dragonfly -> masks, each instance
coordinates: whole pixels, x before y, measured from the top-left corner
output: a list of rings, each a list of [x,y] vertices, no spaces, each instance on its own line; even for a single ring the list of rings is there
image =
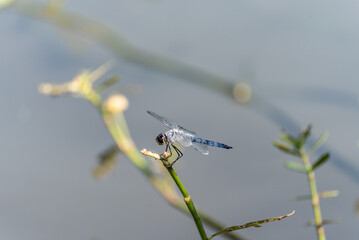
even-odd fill
[[[217,147],[227,149],[232,149],[232,147],[228,145],[214,141],[201,138],[197,137],[195,132],[188,130],[185,128],[170,120],[151,111],[146,112],[171,129],[164,133],[160,133],[156,138],[156,142],[160,145],[166,145],[166,153],[169,149],[169,156],[166,158],[172,156],[171,146],[176,152],[178,157],[169,165],[172,166],[178,160],[183,156],[183,153],[173,144],[177,143],[183,146],[183,147],[187,147],[192,146],[198,151],[205,155],[209,154],[208,146]]]

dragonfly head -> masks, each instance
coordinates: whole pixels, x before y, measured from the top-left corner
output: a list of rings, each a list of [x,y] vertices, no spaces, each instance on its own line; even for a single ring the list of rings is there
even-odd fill
[[[167,140],[166,139],[166,135],[162,133],[160,133],[156,138],[156,142],[160,145],[164,145]]]

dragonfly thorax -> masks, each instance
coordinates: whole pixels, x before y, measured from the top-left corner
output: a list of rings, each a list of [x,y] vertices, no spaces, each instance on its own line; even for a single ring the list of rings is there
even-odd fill
[[[178,143],[183,146],[186,147],[192,145],[192,140],[194,136],[192,134],[186,133],[184,131],[177,129],[172,129],[163,134],[166,136],[166,140],[167,142],[172,144],[174,143]]]

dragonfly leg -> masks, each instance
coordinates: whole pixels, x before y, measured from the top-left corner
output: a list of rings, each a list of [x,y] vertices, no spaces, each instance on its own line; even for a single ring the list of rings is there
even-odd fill
[[[171,146],[168,146],[171,144],[167,144],[166,147],[165,151],[161,154],[161,157],[165,158],[166,159],[167,159],[172,156]]]
[[[172,167],[176,161],[180,159],[183,155],[183,154],[176,146],[172,145],[172,146],[175,150],[177,154],[177,158],[169,165]]]
[[[168,152],[169,149],[169,155],[165,158],[168,158],[172,156],[172,153],[170,144],[167,144],[165,152]]]
[[[161,157],[167,159],[172,156],[172,152],[170,144],[167,144],[166,147],[165,151],[164,151],[162,155],[161,153]],[[168,167],[166,168],[173,166],[167,161],[165,162],[164,163],[165,167]]]

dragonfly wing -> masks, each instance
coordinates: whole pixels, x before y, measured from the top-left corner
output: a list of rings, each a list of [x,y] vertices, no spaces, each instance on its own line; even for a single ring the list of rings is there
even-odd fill
[[[186,132],[182,131],[179,131],[175,133],[175,136],[174,141],[185,147],[188,147],[192,145],[193,139],[195,136]]]
[[[161,122],[169,128],[172,129],[179,129],[189,133],[195,135],[196,133],[185,128],[176,124],[175,122],[171,121],[168,119],[155,113],[151,111],[147,111],[147,113],[148,113],[155,118]]]
[[[208,146],[204,144],[196,142],[192,142],[192,146],[198,151],[205,155],[208,155],[209,153]]]
[[[189,133],[193,135],[197,134],[196,133],[183,127],[178,125],[178,127],[179,129]]]
[[[147,111],[147,113],[148,113],[155,118],[161,122],[169,128],[172,129],[178,129],[178,125],[174,122],[171,121],[166,118],[159,115],[151,111]]]

